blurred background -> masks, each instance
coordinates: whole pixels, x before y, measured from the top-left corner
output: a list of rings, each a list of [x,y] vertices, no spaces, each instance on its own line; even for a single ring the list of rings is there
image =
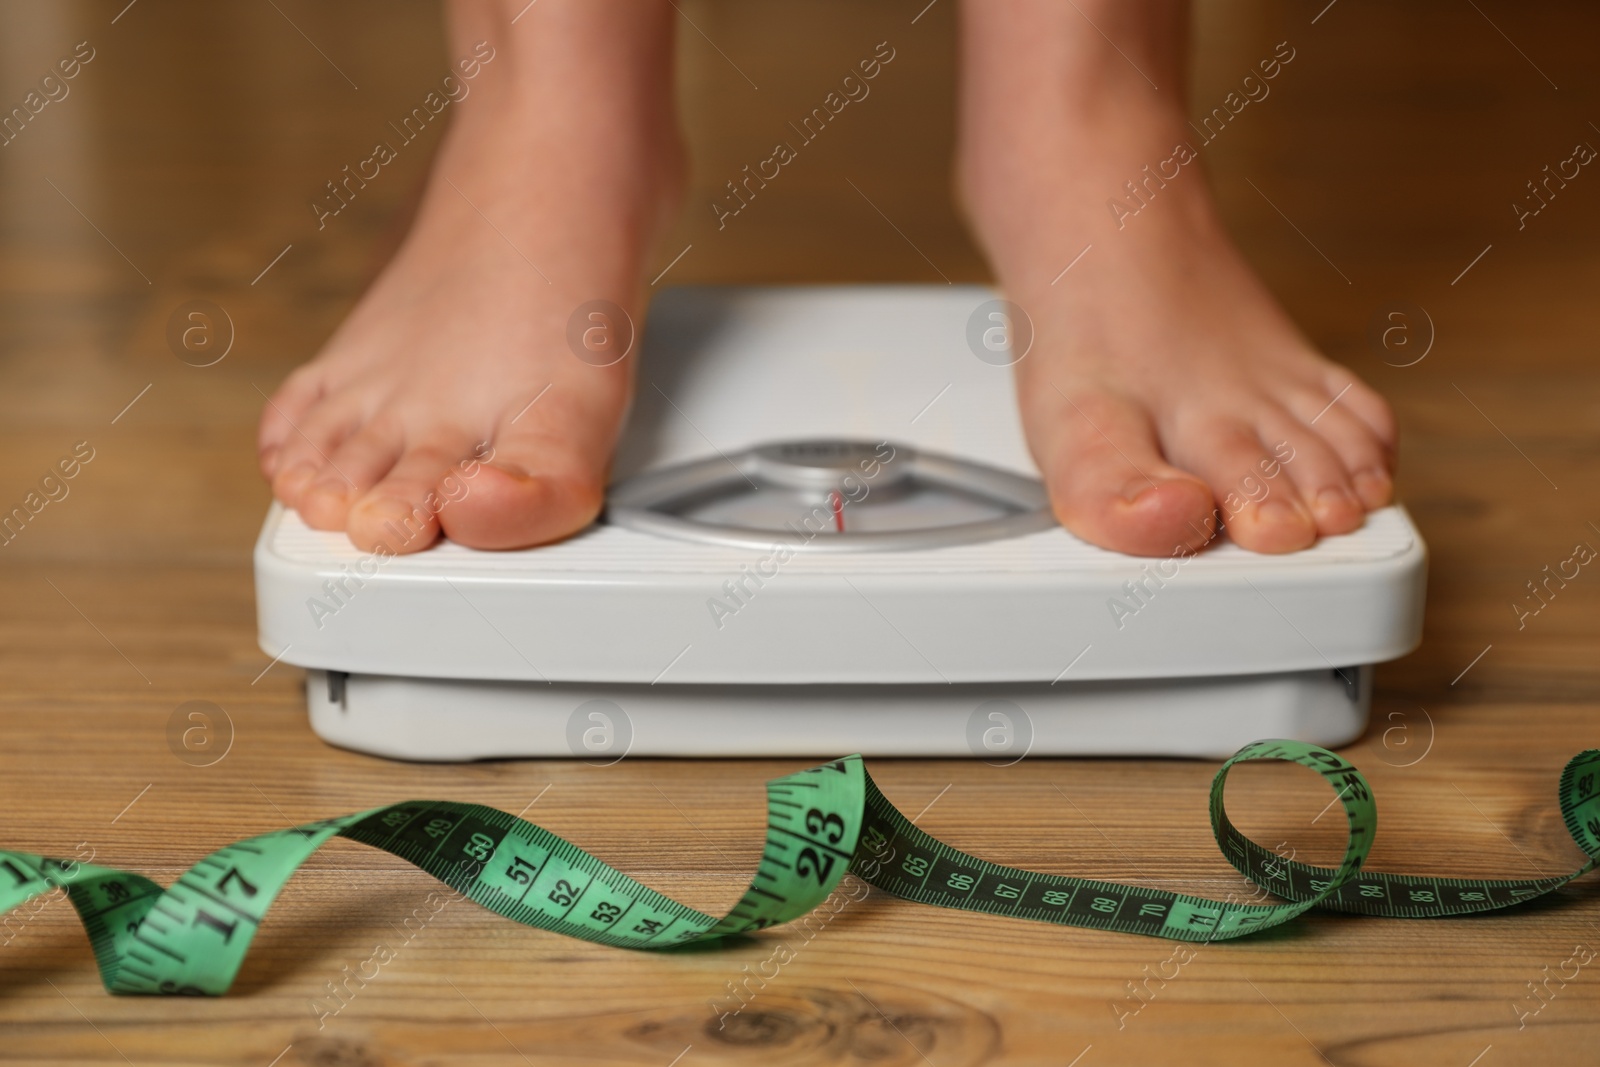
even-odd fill
[[[0,555],[0,663],[15,682],[0,698],[42,704],[132,689],[165,708],[180,694],[250,681],[267,661],[254,645],[248,552],[270,495],[255,473],[253,433],[264,394],[317,350],[396,243],[440,132],[437,122],[320,232],[309,204],[445,74],[447,59],[435,0],[235,0],[0,0],[0,104],[10,114],[83,42],[94,58],[0,148],[0,505],[13,506],[76,441],[91,441],[96,459]],[[1596,580],[1561,591],[1571,605],[1519,628],[1512,605],[1530,579],[1592,537],[1600,404],[1596,365],[1600,175],[1586,168],[1520,230],[1513,204],[1581,142],[1600,145],[1593,50],[1600,12],[1578,3],[1203,0],[1196,6],[1192,110],[1207,112],[1283,40],[1297,59],[1202,153],[1227,219],[1246,252],[1313,339],[1392,398],[1404,428],[1400,488],[1434,551],[1426,650],[1379,676],[1386,691],[1562,700],[1595,693]],[[684,250],[665,282],[980,281],[988,273],[952,203],[955,0],[679,0],[679,94],[695,162],[690,205],[655,257],[659,270]],[[718,232],[709,202],[881,40],[898,53],[871,89],[728,229]],[[201,369],[176,358],[166,335],[174,310],[195,298],[215,301],[232,321],[233,345],[221,362]],[[1424,309],[1437,338],[1418,364],[1368,342],[1373,318],[1399,300]],[[150,689],[84,623],[90,622],[136,663],[170,662]],[[1495,650],[1453,689],[1447,680],[1490,642]],[[899,235],[845,180],[860,186],[906,236]]]

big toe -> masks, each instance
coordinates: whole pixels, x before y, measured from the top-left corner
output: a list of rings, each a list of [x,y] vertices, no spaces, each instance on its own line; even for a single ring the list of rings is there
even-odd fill
[[[1064,390],[1051,385],[1023,410],[1025,429],[1043,472],[1057,517],[1073,534],[1102,547],[1135,555],[1164,556],[1194,550],[1212,539],[1215,520],[1212,491],[1203,481],[1165,461],[1150,419],[1142,409],[1117,395],[1096,389]]]
[[[604,499],[604,471],[571,454],[571,446],[558,441],[523,436],[496,441],[493,453],[469,475],[461,479],[465,492],[439,515],[445,533],[456,543],[479,549],[516,549],[560,540],[590,525],[599,513]]]

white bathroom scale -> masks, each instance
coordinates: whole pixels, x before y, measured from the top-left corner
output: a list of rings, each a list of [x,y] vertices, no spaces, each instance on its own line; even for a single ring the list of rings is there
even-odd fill
[[[602,520],[567,541],[528,550],[487,553],[448,543],[387,560],[358,551],[342,533],[316,532],[275,504],[255,546],[260,645],[267,654],[306,669],[311,726],[332,744],[389,757],[430,761],[559,756],[606,762],[629,756],[958,756],[1003,763],[1036,755],[1224,756],[1252,739],[1281,736],[1337,746],[1365,729],[1373,664],[1403,655],[1419,643],[1426,562],[1424,543],[1400,505],[1373,512],[1361,529],[1289,555],[1254,555],[1222,539],[1191,557],[1136,558],[1086,544],[1055,523],[1018,425],[1004,316],[990,289],[958,286],[670,289],[655,300],[638,358],[638,391]]]

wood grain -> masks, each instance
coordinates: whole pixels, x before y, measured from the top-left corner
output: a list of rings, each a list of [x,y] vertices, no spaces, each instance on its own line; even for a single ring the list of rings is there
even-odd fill
[[[0,101],[16,101],[76,40],[93,40],[97,59],[0,159],[0,504],[18,500],[75,441],[92,441],[96,459],[0,555],[0,789],[6,846],[118,864],[167,882],[206,851],[247,834],[410,796],[448,796],[517,810],[544,790],[533,817],[656,887],[710,910],[734,901],[760,847],[762,783],[789,763],[625,760],[609,769],[535,760],[446,767],[395,764],[325,747],[307,730],[299,676],[255,647],[249,549],[269,496],[254,474],[252,436],[262,394],[318,348],[392,244],[428,160],[419,142],[321,233],[307,205],[317,188],[435,80],[446,62],[433,3],[221,5],[161,0],[37,4],[0,0]],[[1567,756],[1600,740],[1600,579],[1584,572],[1521,630],[1511,606],[1541,567],[1600,537],[1600,378],[1595,359],[1600,177],[1585,173],[1520,232],[1508,204],[1577,140],[1598,140],[1592,6],[1208,3],[1198,11],[1194,101],[1218,100],[1279,39],[1299,50],[1272,92],[1205,152],[1233,231],[1310,336],[1392,398],[1405,434],[1401,489],[1432,550],[1426,638],[1420,651],[1380,670],[1372,729],[1348,754],[1370,775],[1383,813],[1373,864],[1384,869],[1521,876],[1579,865],[1554,806],[1554,780]],[[86,939],[66,904],[53,900],[0,924],[0,1062],[184,1064],[1056,1064],[1482,1064],[1588,1062],[1600,1034],[1600,969],[1586,967],[1519,1030],[1516,1007],[1580,945],[1600,949],[1595,884],[1581,881],[1551,905],[1473,920],[1390,922],[1318,915],[1256,940],[1204,947],[1139,1007],[1128,990],[1173,955],[1169,943],[929,910],[875,895],[843,912],[725,1026],[712,1005],[792,933],[780,929],[724,950],[651,957],[567,942],[454,903],[405,938],[396,925],[424,905],[433,883],[397,859],[334,841],[291,883],[262,929],[233,996],[218,1000],[111,999],[100,989]],[[986,270],[949,200],[955,1],[859,3],[683,2],[681,92],[696,159],[690,206],[657,254],[658,270],[692,244],[664,281],[981,280]],[[947,761],[880,761],[872,769],[889,795],[945,840],[1006,864],[1223,894],[1240,883],[1209,840],[1204,806],[1212,765],[1174,761],[1028,760],[1006,770]],[[879,40],[899,51],[872,93],[722,232],[707,205],[719,189]],[[1239,823],[1260,839],[1319,856],[1335,846],[1314,781],[1246,772],[1230,794]],[[234,351],[210,369],[178,363],[163,338],[173,308],[200,296],[226,306],[238,330]],[[1438,329],[1434,351],[1413,367],[1386,366],[1365,342],[1373,312],[1402,297],[1424,305]],[[176,706],[198,698],[223,706],[235,732],[225,760],[199,769],[174,758],[165,731]],[[335,1014],[320,1018],[315,1000],[384,942],[397,957]]]

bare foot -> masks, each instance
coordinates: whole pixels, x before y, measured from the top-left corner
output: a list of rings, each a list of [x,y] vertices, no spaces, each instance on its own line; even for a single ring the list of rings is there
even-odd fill
[[[261,468],[278,498],[317,529],[345,529],[357,547],[403,553],[424,548],[441,534],[476,548],[513,548],[559,539],[589,524],[601,506],[612,449],[631,396],[635,352],[605,367],[607,337],[595,334],[600,354],[580,359],[568,342],[569,318],[587,301],[608,300],[640,323],[643,260],[681,190],[682,154],[670,97],[671,7],[656,0],[545,0],[534,8],[513,0],[453,0],[450,8],[451,56],[470,56],[480,40],[493,50],[453,115],[414,226],[403,246],[314,361],[292,373],[263,412],[259,440]]]
[[[1124,187],[1196,140],[1181,109],[1184,6],[1164,0],[1081,0],[1077,7],[1046,0],[968,0],[963,10],[965,76],[959,173],[970,212],[1009,297],[1030,314],[1036,332],[1030,353],[1015,367],[1024,428],[1062,524],[1093,544],[1140,555],[1168,555],[1197,547],[1213,537],[1218,509],[1233,540],[1252,551],[1287,552],[1360,527],[1366,512],[1390,502],[1396,429],[1385,401],[1347,370],[1315,353],[1240,256],[1217,219],[1198,161],[1166,165],[1137,216],[1114,216],[1107,204],[1114,196],[1132,202]],[[1111,37],[1162,89],[1158,92],[1099,32]],[[1093,246],[1068,274],[1060,271],[1085,245]]]

